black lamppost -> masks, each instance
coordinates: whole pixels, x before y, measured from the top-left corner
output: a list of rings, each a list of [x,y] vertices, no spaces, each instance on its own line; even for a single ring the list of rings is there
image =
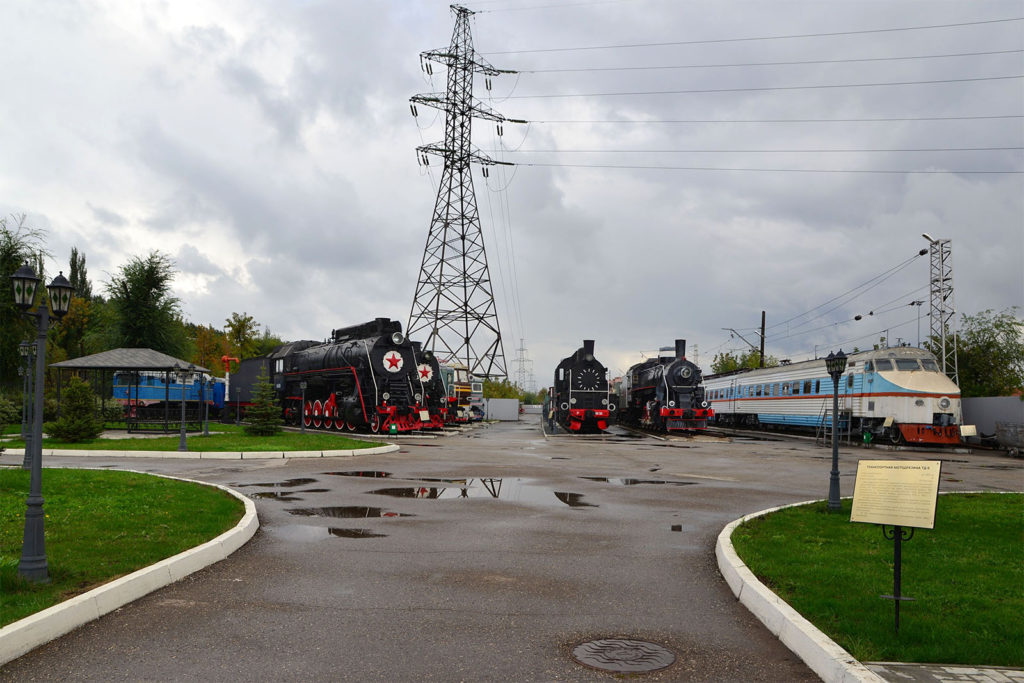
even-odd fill
[[[840,495],[840,485],[838,463],[838,390],[839,380],[846,367],[847,356],[840,350],[837,354],[830,352],[825,361],[827,370],[833,381],[832,441],[832,466],[830,477],[827,509],[832,512],[841,510]]]
[[[14,303],[28,316],[35,319],[37,324],[34,393],[33,397],[30,488],[27,503],[22,554],[18,569],[19,576],[30,581],[49,582],[47,560],[45,551],[43,499],[41,493],[42,424],[43,410],[43,393],[45,370],[46,335],[50,324],[50,312],[59,321],[68,311],[74,289],[61,272],[46,288],[48,304],[42,301],[33,314],[29,312],[35,301],[35,297],[40,280],[33,269],[26,263],[11,276],[14,293]]]
[[[23,376],[23,402],[21,435],[25,442],[22,468],[27,470],[31,468],[32,455],[30,431],[29,425],[32,421],[32,364],[34,353],[34,346],[32,342],[24,341],[19,344],[19,353],[23,363],[19,368],[19,374]]]
[[[195,369],[194,364],[190,364],[187,369],[176,364],[175,368],[178,372],[178,378],[181,383],[181,409],[180,413],[181,417],[180,434],[178,451],[183,452],[187,451],[186,423],[186,413],[185,409],[186,401],[186,383],[191,376]]]
[[[203,384],[204,423],[204,429],[203,436],[209,436],[208,422],[209,416],[209,409],[210,395],[212,395],[212,378],[206,378]]]

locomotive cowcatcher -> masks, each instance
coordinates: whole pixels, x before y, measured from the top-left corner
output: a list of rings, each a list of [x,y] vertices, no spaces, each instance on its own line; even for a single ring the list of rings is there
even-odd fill
[[[685,431],[706,429],[708,419],[714,413],[705,397],[700,367],[685,358],[686,340],[675,340],[674,356],[671,348],[661,348],[658,358],[652,358],[631,367],[623,379],[621,401],[620,421],[649,429],[660,431]]]
[[[596,433],[606,429],[616,408],[611,400],[607,369],[594,357],[594,340],[583,340],[583,346],[558,364],[555,371],[553,389],[557,421],[565,429],[574,433]]]

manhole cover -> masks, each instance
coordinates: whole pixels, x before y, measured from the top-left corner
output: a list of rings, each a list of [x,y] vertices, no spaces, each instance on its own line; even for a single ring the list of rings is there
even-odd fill
[[[586,666],[617,673],[639,673],[656,671],[670,666],[675,660],[675,654],[658,645],[643,641],[616,639],[603,639],[584,643],[573,649],[572,654],[576,661]]]

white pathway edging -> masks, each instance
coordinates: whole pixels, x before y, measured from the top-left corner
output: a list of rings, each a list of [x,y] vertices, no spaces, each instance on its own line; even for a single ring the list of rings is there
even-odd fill
[[[817,501],[805,502],[777,507],[750,514],[727,525],[719,534],[716,546],[716,556],[720,571],[734,594],[765,626],[827,683],[847,683],[856,682],[885,683],[883,679],[863,665],[759,581],[738,556],[731,542],[731,535],[737,527],[747,521],[782,509],[810,504]]]
[[[221,485],[151,473],[141,473],[214,487],[227,492],[243,502],[245,510],[242,518],[235,527],[207,542],[110,582],[39,612],[0,628],[0,666],[48,642],[133,601],[226,558],[252,538],[259,526],[255,505],[252,500],[232,489]]]
[[[95,450],[69,449],[43,449],[43,456],[65,456],[123,458],[167,458],[232,460],[241,459],[278,459],[334,457],[350,457],[358,455],[374,455],[394,452],[400,449],[395,443],[382,446],[359,449],[304,451],[257,451],[237,452],[163,451]],[[5,453],[16,456],[24,456],[24,449],[6,449]]]

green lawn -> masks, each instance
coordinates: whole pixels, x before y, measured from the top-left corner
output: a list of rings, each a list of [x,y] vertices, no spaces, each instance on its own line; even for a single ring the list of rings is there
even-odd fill
[[[884,540],[880,526],[850,522],[850,500],[843,500],[843,513],[829,514],[824,502],[779,511],[739,526],[731,537],[738,554],[760,580],[858,660],[946,663],[1023,667],[1024,659],[1024,494],[958,494],[939,496],[934,530],[917,529],[913,538],[902,544],[902,595],[915,599],[901,603],[899,634],[894,631],[894,602],[878,597],[893,594],[893,541]]]
[[[0,468],[0,627],[101,584],[208,541],[237,524],[245,511],[242,502],[217,488],[142,474],[102,470],[44,469],[42,474],[45,520],[45,537],[50,583],[28,583],[16,575],[22,546],[29,473],[18,468]]]
[[[274,436],[248,436],[240,426],[210,423],[210,436],[193,433],[188,435],[186,440],[188,451],[199,452],[313,451],[324,450],[346,450],[377,447],[378,443],[348,438],[342,435],[311,431],[304,434],[298,432],[284,431]],[[68,443],[48,438],[43,441],[43,448],[58,448],[95,450],[178,451],[180,437],[177,433],[173,435],[141,438],[137,437],[114,439],[99,438],[87,441]],[[6,448],[24,448],[24,441],[18,438],[4,443]]]

